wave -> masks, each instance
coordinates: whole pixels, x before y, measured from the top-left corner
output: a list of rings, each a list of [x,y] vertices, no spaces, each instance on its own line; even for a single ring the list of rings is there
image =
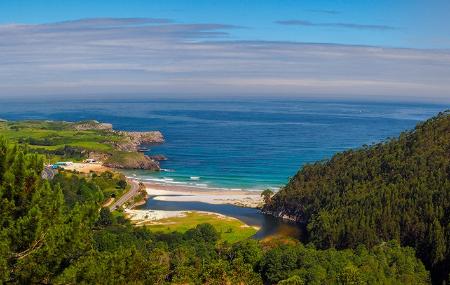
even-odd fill
[[[129,178],[137,179],[146,182],[156,183],[162,185],[174,185],[186,187],[198,188],[215,190],[222,191],[222,190],[229,191],[255,191],[259,192],[269,187],[254,187],[244,188],[228,187],[214,186],[207,183],[197,183],[198,180],[188,181],[180,181],[173,178],[163,177],[138,177],[134,176]],[[268,188],[277,192],[279,188],[275,187],[270,187]],[[198,176],[192,176],[195,178]]]

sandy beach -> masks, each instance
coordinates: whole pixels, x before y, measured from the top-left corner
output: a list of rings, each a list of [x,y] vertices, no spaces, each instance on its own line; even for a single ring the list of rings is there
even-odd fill
[[[152,199],[163,201],[194,202],[200,202],[214,204],[230,204],[238,206],[254,208],[260,207],[262,203],[261,191],[229,190],[210,188],[210,189],[186,186],[178,185],[171,185],[145,182],[147,193],[154,198]]]

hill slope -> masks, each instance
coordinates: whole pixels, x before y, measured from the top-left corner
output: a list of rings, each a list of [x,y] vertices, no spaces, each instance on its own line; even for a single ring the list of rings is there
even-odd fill
[[[100,208],[105,196],[118,184],[120,178],[106,172],[101,175],[88,174],[60,173],[51,181],[43,180],[40,174],[43,169],[43,157],[29,152],[28,146],[11,144],[0,137],[0,284],[227,284],[429,284],[429,274],[410,248],[401,247],[395,241],[382,244],[371,249],[360,247],[356,250],[320,250],[292,242],[279,244],[275,240],[262,243],[252,239],[244,240],[233,244],[220,242],[221,233],[211,224],[199,224],[194,228],[171,233],[153,232],[145,227],[132,227],[122,214],[110,212],[108,208]],[[224,230],[228,227],[222,219]]]
[[[327,161],[305,166],[292,178],[288,184],[265,205],[264,210],[277,216],[287,216],[305,224],[308,232],[308,239],[320,248],[354,248],[361,243],[367,246],[372,246],[391,239],[399,240],[404,245],[416,248],[417,254],[430,269],[435,280],[448,279],[450,263],[450,112],[447,111],[417,126],[415,130],[403,133],[396,139],[368,147],[339,153]]]

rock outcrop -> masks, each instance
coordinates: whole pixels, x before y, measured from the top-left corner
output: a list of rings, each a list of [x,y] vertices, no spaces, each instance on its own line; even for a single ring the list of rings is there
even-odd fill
[[[117,149],[123,151],[138,151],[140,146],[143,145],[159,144],[164,142],[164,138],[161,132],[157,131],[143,132],[134,132],[120,131],[116,131],[116,133],[124,137],[122,141],[115,144]]]
[[[159,163],[153,160],[149,157],[141,153],[123,153],[121,154],[114,154],[103,163],[103,165],[109,167],[119,169],[143,169],[147,170],[160,171]]]
[[[109,123],[101,123],[95,120],[91,120],[93,121],[84,121],[76,123],[72,126],[73,128],[74,129],[79,131],[90,130],[107,130],[112,131],[113,126]]]
[[[264,210],[264,208],[261,212],[267,215],[271,215],[278,218],[285,220],[294,222],[301,223],[304,221],[298,217],[294,216],[282,211],[272,211]]]
[[[156,161],[166,161],[167,159],[167,157],[161,154],[158,154],[154,155],[148,156],[152,159]]]

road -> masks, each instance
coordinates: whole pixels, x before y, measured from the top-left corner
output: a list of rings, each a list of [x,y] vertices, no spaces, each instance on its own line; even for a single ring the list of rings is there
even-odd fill
[[[131,189],[126,193],[122,196],[109,207],[111,211],[115,210],[115,209],[119,208],[125,203],[131,199],[138,193],[139,189],[139,182],[135,180],[129,179],[126,181],[131,184]]]

